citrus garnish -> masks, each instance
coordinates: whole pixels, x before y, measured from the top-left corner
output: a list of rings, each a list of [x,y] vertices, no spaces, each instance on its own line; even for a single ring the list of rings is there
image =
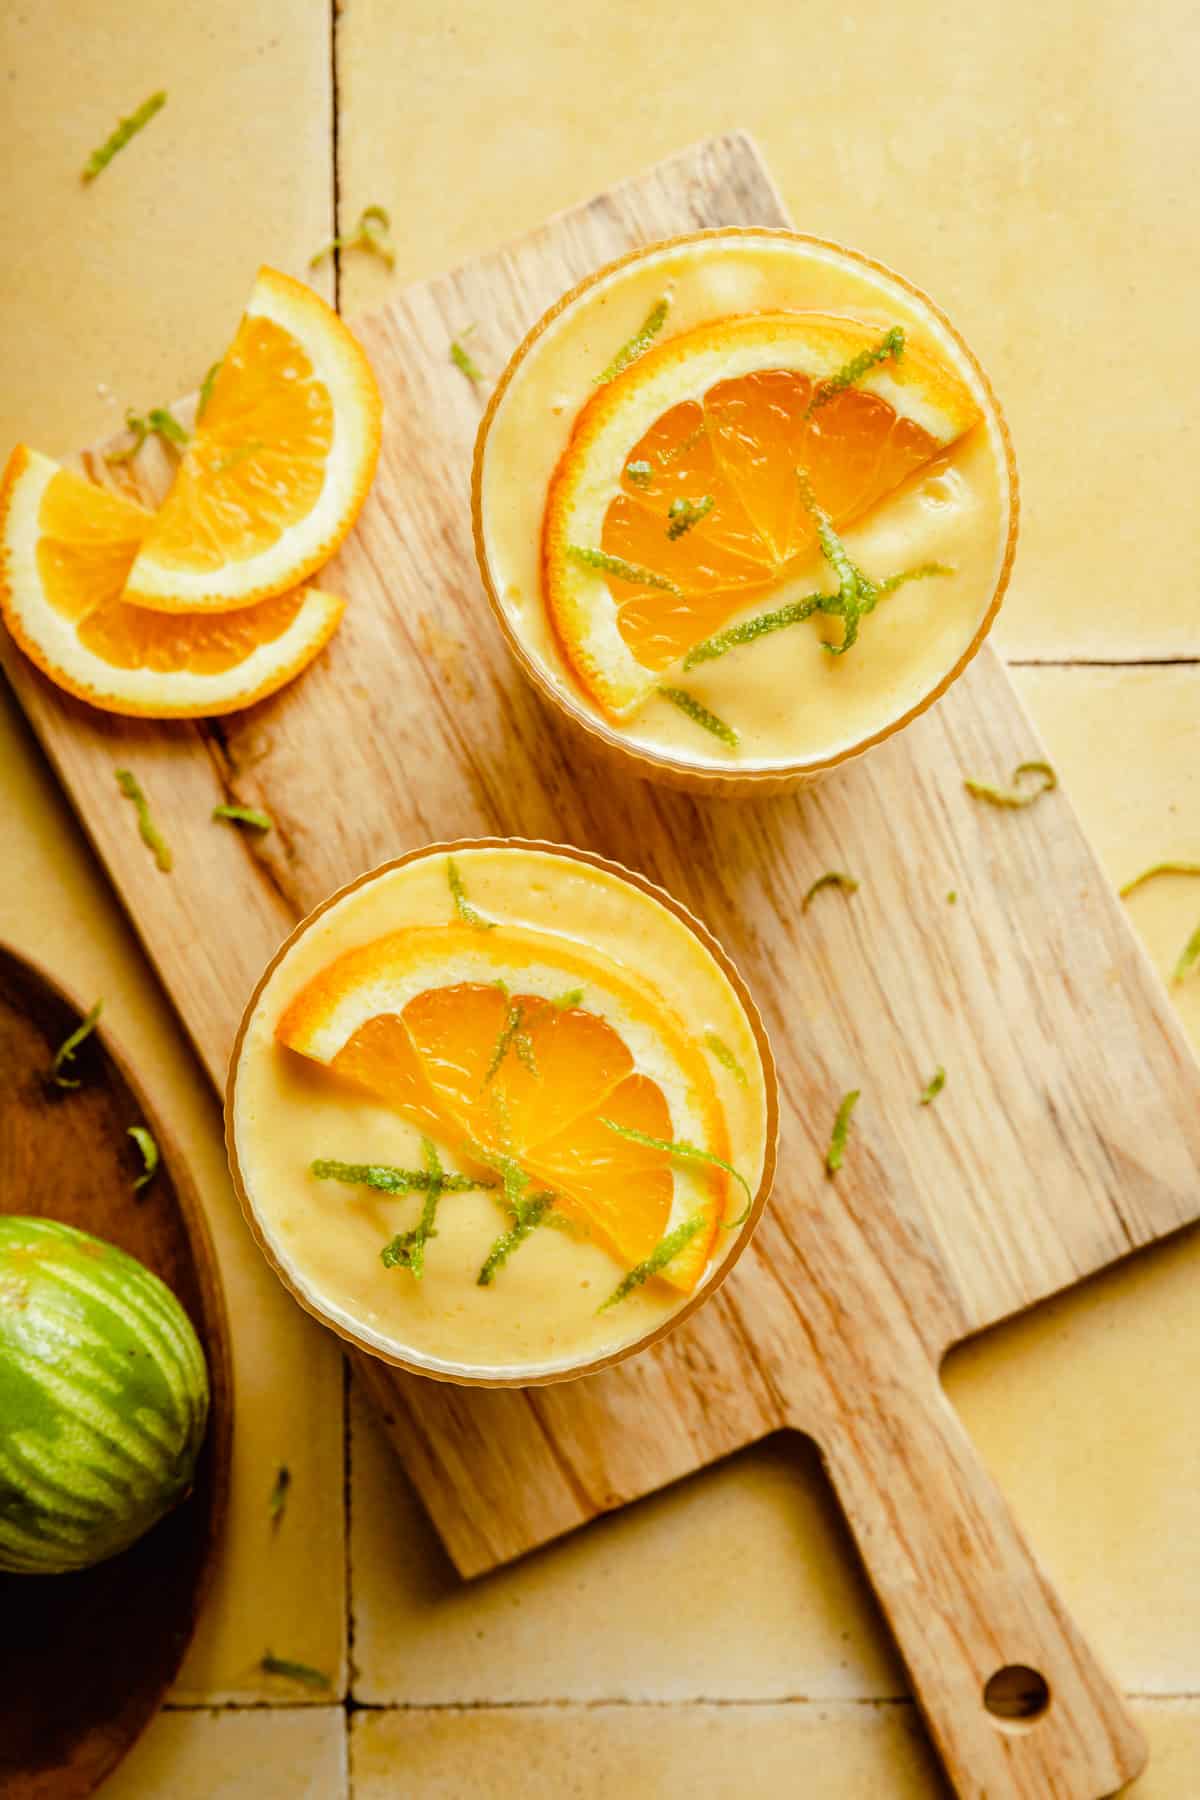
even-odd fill
[[[293,589],[333,554],[355,521],[373,478],[380,445],[381,400],[369,363],[354,337],[330,307],[306,286],[266,267],[260,273],[237,331],[221,362],[197,428],[132,568],[124,598],[131,603],[165,612],[238,609]]]
[[[343,601],[304,587],[234,613],[211,616],[165,616],[121,600],[127,574],[152,523],[152,515],[20,445],[12,454],[0,484],[0,611],[16,643],[58,687],[106,711],[148,717],[214,716],[244,707],[274,692],[306,666],[327,642],[342,616]]]
[[[656,689],[656,676],[722,627],[734,613],[812,566],[822,514],[836,526],[859,516],[964,433],[981,415],[964,383],[922,348],[880,337],[878,326],[816,314],[765,313],[719,319],[648,348],[585,403],[550,486],[543,525],[545,599],[567,657],[588,694],[613,717],[626,717]]]
[[[278,1041],[371,1091],[471,1168],[500,1173],[514,1226],[535,1224],[532,1202],[552,1194],[554,1209],[604,1243],[626,1269],[634,1269],[685,1218],[701,1221],[663,1276],[686,1293],[702,1275],[730,1197],[730,1178],[712,1159],[729,1163],[728,1128],[703,1049],[650,985],[633,983],[617,965],[572,940],[504,923],[485,933],[459,920],[451,925],[410,928],[348,951],[316,975],[289,1004],[275,1029]],[[559,1005],[566,979],[582,984],[587,1004]],[[491,1266],[488,1278],[521,1239],[513,1238]]]

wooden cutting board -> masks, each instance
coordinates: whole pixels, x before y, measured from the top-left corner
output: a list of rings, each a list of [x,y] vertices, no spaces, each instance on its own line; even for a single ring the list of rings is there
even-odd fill
[[[7,647],[8,672],[213,1077],[220,1084],[240,1011],[261,968],[295,919],[360,870],[426,840],[503,833],[582,844],[647,872],[701,914],[735,956],[760,1003],[782,1067],[782,1148],[775,1196],[754,1243],[716,1300],[659,1348],[584,1383],[528,1391],[460,1391],[363,1362],[360,1368],[458,1568],[476,1574],[786,1425],[817,1439],[949,1773],[961,1794],[997,1800],[1096,1800],[1136,1773],[1144,1753],[1135,1727],[1041,1573],[943,1396],[937,1368],[948,1346],[1200,1216],[1200,1071],[1061,790],[1018,814],[983,807],[963,792],[964,773],[1000,780],[1041,748],[997,658],[987,647],[948,698],[899,738],[804,796],[713,803],[599,772],[518,677],[485,605],[471,551],[467,472],[482,400],[448,360],[449,338],[474,321],[473,355],[493,375],[535,316],[584,273],[637,243],[709,225],[789,222],[752,143],[737,135],[706,142],[454,274],[415,287],[357,326],[384,387],[388,422],[376,491],[325,585],[350,597],[345,624],[331,649],[293,689],[243,717],[203,727],[109,721],[59,695]],[[175,849],[174,874],[157,873],[112,780],[117,763],[136,770]],[[821,1163],[839,1096],[863,1089],[847,1166],[830,1182]],[[268,807],[278,828],[263,839],[209,823],[213,803],[231,797]],[[170,465],[152,446],[132,476],[85,457],[91,474],[161,493]],[[829,866],[853,870],[863,887],[801,911],[804,889]],[[1035,1722],[1005,1717],[1040,1681],[1008,1673],[984,1701],[993,1674],[1026,1668],[1048,1684],[1049,1702]],[[935,1106],[916,1103],[936,1063],[949,1077]]]

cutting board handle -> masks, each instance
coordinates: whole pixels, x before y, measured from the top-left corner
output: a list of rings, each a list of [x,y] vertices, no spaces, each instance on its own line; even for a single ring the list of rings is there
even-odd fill
[[[861,1390],[821,1443],[827,1467],[911,1676],[916,1695],[956,1793],[964,1800],[1103,1800],[1137,1775],[1147,1759],[1144,1741],[1111,1679],[1089,1649],[1043,1572],[943,1393],[935,1372],[922,1358],[911,1383],[898,1369],[868,1392]]]

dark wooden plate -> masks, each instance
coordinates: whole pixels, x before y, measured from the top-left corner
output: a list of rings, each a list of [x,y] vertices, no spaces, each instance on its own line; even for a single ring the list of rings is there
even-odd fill
[[[0,945],[0,1213],[51,1216],[115,1243],[157,1273],[181,1300],[207,1353],[212,1396],[209,1428],[192,1493],[178,1508],[128,1551],[90,1570],[59,1576],[0,1576],[0,1793],[8,1800],[76,1800],[95,1791],[154,1715],[183,1658],[210,1574],[226,1511],[232,1424],[232,1389],[227,1321],[215,1256],[195,1189],[130,1070],[100,1028],[81,1046],[71,1070],[83,1084],[68,1092],[47,1081],[53,1054],[84,1013],[48,976]],[[145,1123],[162,1150],[158,1174],[139,1194],[132,1190],[142,1159],[126,1128]]]

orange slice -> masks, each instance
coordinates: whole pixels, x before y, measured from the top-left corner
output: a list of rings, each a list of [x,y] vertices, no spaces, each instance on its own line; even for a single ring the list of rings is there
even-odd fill
[[[662,1150],[611,1130],[606,1121],[668,1143],[684,1138],[729,1161],[727,1122],[701,1048],[650,985],[634,984],[616,964],[568,939],[505,924],[486,931],[455,924],[403,930],[342,954],[314,977],[289,1004],[275,1029],[278,1041],[369,1090],[471,1164],[512,1158],[538,1189],[553,1189],[564,1212],[582,1221],[628,1268],[646,1258],[668,1229],[699,1214],[705,1223],[664,1272],[673,1286],[689,1292],[703,1273],[730,1196],[726,1174],[705,1164],[680,1164]]]
[[[803,572],[815,578],[816,531],[796,471],[806,471],[816,498],[838,525],[855,519],[965,432],[981,416],[975,400],[960,380],[922,349],[910,346],[826,400],[818,386],[882,338],[879,326],[825,315],[784,313],[728,317],[680,334],[644,354],[586,402],[550,485],[542,530],[546,603],[569,662],[588,694],[614,718],[629,716],[652,692],[661,673],[745,606]],[[628,566],[629,576],[577,561],[570,548],[600,551]],[[704,509],[694,524],[671,535],[673,502]]]
[[[0,611],[16,643],[58,687],[106,711],[149,717],[213,716],[245,707],[277,690],[313,660],[337,627],[345,603],[311,588],[302,588],[232,614],[170,617],[125,604],[120,597],[129,569],[153,520],[150,514],[22,446],[13,451],[0,483]]]
[[[338,549],[361,509],[374,475],[381,440],[381,400],[369,363],[353,335],[326,303],[300,282],[264,267],[168,493],[131,568],[124,598],[133,604],[165,612],[238,609],[296,587]]]

